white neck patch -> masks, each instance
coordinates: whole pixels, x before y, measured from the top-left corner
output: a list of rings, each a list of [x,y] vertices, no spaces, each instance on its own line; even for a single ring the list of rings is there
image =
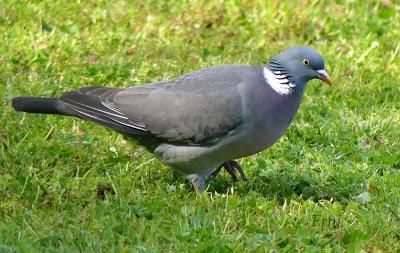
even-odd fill
[[[267,84],[269,84],[272,89],[276,92],[281,95],[287,95],[291,94],[294,90],[293,87],[297,86],[288,80],[287,76],[281,73],[281,71],[271,71],[266,67],[264,67],[263,71],[263,75],[265,79]]]

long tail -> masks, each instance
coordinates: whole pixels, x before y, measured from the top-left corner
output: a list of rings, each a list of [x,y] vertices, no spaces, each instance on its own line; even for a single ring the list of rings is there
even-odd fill
[[[12,100],[12,104],[13,108],[17,111],[32,113],[51,114],[65,115],[72,116],[72,112],[64,106],[62,101],[58,98],[50,98],[30,97],[17,97]]]

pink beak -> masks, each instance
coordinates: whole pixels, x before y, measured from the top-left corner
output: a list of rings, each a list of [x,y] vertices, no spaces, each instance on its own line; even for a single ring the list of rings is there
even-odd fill
[[[329,76],[327,72],[323,69],[321,70],[316,71],[319,73],[319,77],[318,78],[329,85],[333,84],[332,83],[332,81]]]

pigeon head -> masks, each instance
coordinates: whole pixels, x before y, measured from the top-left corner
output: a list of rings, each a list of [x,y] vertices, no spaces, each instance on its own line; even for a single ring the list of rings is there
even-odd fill
[[[282,89],[284,83],[280,81],[283,78],[288,81],[287,95],[292,90],[304,91],[306,86],[307,82],[313,79],[319,79],[328,84],[331,85],[331,80],[324,67],[324,61],[322,57],[318,52],[311,48],[302,46],[294,46],[296,47],[291,47],[276,56],[269,62],[267,66],[270,71],[270,78],[275,77],[279,82]]]

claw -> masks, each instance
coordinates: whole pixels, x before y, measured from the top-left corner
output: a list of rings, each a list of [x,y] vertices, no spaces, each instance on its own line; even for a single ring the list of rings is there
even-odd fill
[[[248,179],[242,167],[237,161],[233,160],[231,161],[229,162],[231,162],[233,167],[240,173],[242,180],[247,181]]]
[[[224,162],[224,167],[226,171],[230,174],[232,179],[234,180],[232,181],[237,181],[237,173],[234,166],[230,163],[230,161],[226,162]]]
[[[236,161],[235,160],[231,160],[223,163],[212,173],[212,176],[216,176],[221,171],[222,167],[229,173],[233,181],[237,181],[237,173],[238,171],[241,176],[242,180],[247,181],[248,179],[243,169],[240,164]]]

